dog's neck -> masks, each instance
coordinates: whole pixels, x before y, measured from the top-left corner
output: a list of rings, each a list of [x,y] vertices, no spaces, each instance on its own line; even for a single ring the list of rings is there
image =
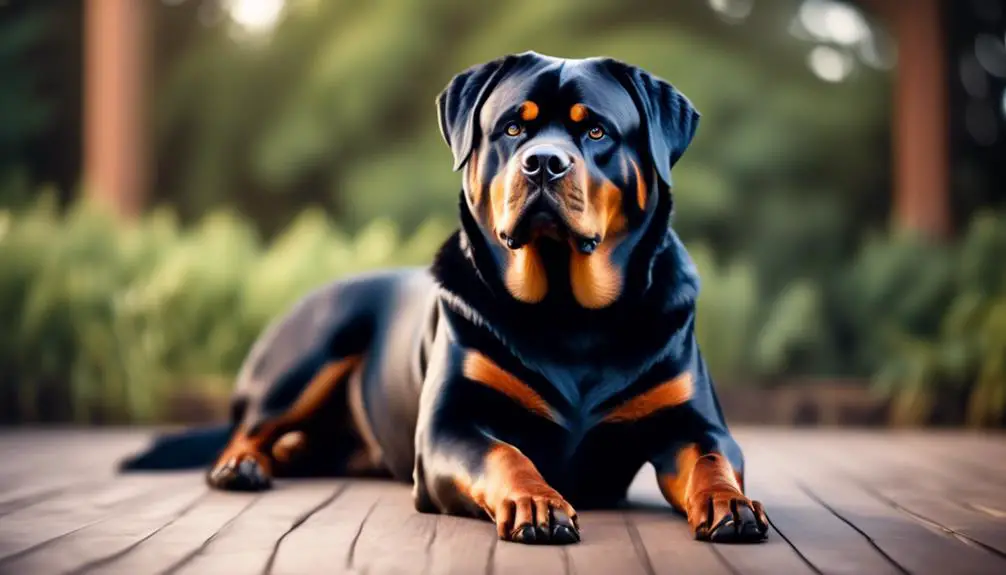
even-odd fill
[[[669,192],[662,191],[654,214],[636,245],[625,271],[624,285],[620,297],[607,307],[597,310],[581,308],[574,300],[550,299],[534,304],[521,302],[511,296],[504,285],[483,233],[469,211],[462,193],[460,209],[461,228],[440,248],[431,270],[445,295],[445,304],[461,314],[487,326],[497,326],[496,334],[505,333],[510,348],[533,349],[551,355],[550,348],[569,348],[558,351],[562,355],[581,352],[587,355],[603,348],[631,362],[657,354],[674,334],[691,323],[699,287],[697,273],[682,243],[670,227],[671,200]]]

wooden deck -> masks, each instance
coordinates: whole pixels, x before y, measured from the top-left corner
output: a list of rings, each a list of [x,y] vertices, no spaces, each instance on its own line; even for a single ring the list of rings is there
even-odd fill
[[[414,513],[407,486],[377,481],[322,481],[280,482],[277,489],[260,495],[208,492],[199,473],[113,476],[113,461],[146,441],[146,433],[114,431],[0,431],[0,574],[105,573],[140,575],[159,573],[255,574],[322,573],[443,573],[712,574],[759,573],[937,574],[1006,573],[1006,437],[955,433],[892,433],[743,429],[737,434],[747,453],[749,491],[766,505],[773,526],[768,543],[751,546],[705,544],[693,541],[683,520],[666,509],[655,489],[651,469],[644,469],[633,488],[631,510],[583,513],[583,543],[565,547],[534,547],[498,542],[490,523]]]

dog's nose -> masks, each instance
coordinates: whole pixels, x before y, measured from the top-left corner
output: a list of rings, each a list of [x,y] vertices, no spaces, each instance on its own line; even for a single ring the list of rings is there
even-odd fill
[[[538,178],[543,177],[545,181],[555,181],[568,173],[572,166],[572,160],[568,154],[556,146],[543,144],[528,149],[521,155],[521,171],[530,178]]]

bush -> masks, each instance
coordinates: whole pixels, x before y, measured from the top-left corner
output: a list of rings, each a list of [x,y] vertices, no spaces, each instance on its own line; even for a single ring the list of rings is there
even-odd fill
[[[202,394],[226,394],[244,356],[264,325],[315,286],[344,275],[378,267],[427,263],[450,229],[446,224],[431,219],[409,238],[401,238],[394,223],[376,220],[354,237],[345,236],[321,211],[307,210],[285,232],[266,245],[247,221],[223,211],[212,213],[191,229],[180,228],[172,212],[159,211],[132,225],[121,225],[83,203],[60,215],[52,201],[44,200],[26,211],[0,213],[0,312],[6,324],[0,335],[0,419],[8,421],[55,421],[98,422],[151,421],[165,418],[167,401],[188,388]]]
[[[860,358],[873,368],[877,388],[893,398],[893,422],[904,424],[965,422],[973,426],[1000,425],[1006,422],[1006,265],[1006,214],[987,213],[976,216],[961,241],[949,246],[937,246],[917,238],[898,238],[889,242],[875,242],[866,249],[851,274],[855,305],[848,306],[860,323]]]

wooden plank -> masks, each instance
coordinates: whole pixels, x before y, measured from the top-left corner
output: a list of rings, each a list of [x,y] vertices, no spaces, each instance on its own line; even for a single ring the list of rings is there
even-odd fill
[[[697,572],[765,573],[813,573],[814,571],[794,548],[778,532],[773,530],[769,534],[768,542],[746,545],[717,545],[691,540],[692,544],[687,550],[683,547],[669,551],[658,545],[654,549],[665,555],[669,553],[684,555],[680,566],[695,564],[715,571],[697,570]],[[655,474],[651,466],[646,466],[637,476],[630,491],[631,501],[635,504],[657,509],[665,509],[668,515],[667,521],[677,520],[680,532],[691,539],[690,529],[685,521],[673,515],[669,505],[665,502],[656,485]],[[662,564],[651,559],[654,565]]]
[[[911,516],[920,522],[970,543],[985,547],[989,551],[1006,559],[1006,521],[933,495],[908,491],[880,490],[867,489],[876,497],[890,506]]]
[[[582,541],[578,544],[567,547],[571,570],[576,573],[598,572],[631,575],[652,573],[653,569],[645,550],[636,546],[630,533],[625,516],[621,511],[590,511],[580,514],[580,520]]]
[[[646,553],[648,561],[656,575],[728,575],[732,573],[728,566],[714,550],[712,545],[695,540],[683,518],[674,516],[666,509],[660,510],[638,510],[627,513],[630,524],[630,532],[634,529]]]
[[[289,575],[307,573],[348,573],[356,571],[351,566],[357,540],[364,526],[381,498],[387,491],[388,483],[379,481],[353,481],[339,497],[310,517],[295,530],[289,533],[280,544],[270,566],[270,572],[274,575]]]
[[[1002,560],[983,550],[968,546],[955,539],[934,531],[892,508],[868,493],[851,481],[846,470],[855,467],[874,469],[881,468],[880,463],[888,458],[889,448],[879,441],[872,449],[867,445],[851,443],[843,446],[840,440],[836,446],[822,442],[807,443],[802,448],[774,449],[779,455],[777,460],[798,480],[805,493],[858,531],[867,541],[892,562],[903,570],[914,574],[967,573],[994,573],[1006,567]],[[875,461],[871,466],[863,462],[868,459]]]
[[[260,496],[256,494],[225,493],[212,490],[190,511],[122,555],[102,564],[90,567],[86,573],[133,575],[155,571],[161,572],[181,563],[207,545],[223,530],[245,512]]]
[[[719,573],[731,573],[729,567],[707,542],[696,541],[684,517],[670,508],[657,486],[657,475],[652,465],[646,465],[639,472],[629,489],[629,502],[633,509],[628,514],[631,532],[635,530],[656,573],[708,573],[712,575]]]
[[[408,574],[424,571],[429,568],[429,549],[435,538],[435,532],[438,516],[430,514],[421,514],[416,511],[412,502],[411,488],[401,484],[388,484],[385,492],[363,526],[355,545],[351,566],[367,573]]]
[[[264,493],[248,510],[218,532],[207,544],[172,567],[172,572],[183,575],[227,573],[233,575],[262,573],[270,561],[276,545],[287,532],[295,528],[330,502],[341,493],[341,485],[330,481],[315,481],[290,484],[278,484],[271,490]]]
[[[78,491],[82,490],[95,489],[101,485],[98,481],[77,482],[69,480],[58,483],[43,482],[17,486],[0,495],[0,518],[11,513],[65,493],[72,489]]]
[[[693,541],[684,519],[670,511],[656,489],[652,468],[642,471],[629,495],[635,506],[629,510],[583,513],[584,542],[563,548],[498,542],[490,522],[415,513],[408,486],[381,481],[281,482],[278,490],[261,495],[211,492],[185,513],[186,497],[197,497],[203,482],[192,473],[112,476],[113,462],[145,441],[146,434],[60,432],[0,433],[0,452],[11,464],[0,470],[0,558],[0,573],[64,572],[81,567],[83,572],[132,574],[162,571],[224,573],[415,573],[605,572],[668,573],[860,573],[981,573],[1006,571],[1006,496],[995,474],[1006,445],[1001,436],[947,433],[747,429],[737,433],[748,457],[748,492],[765,503],[773,526],[769,542],[758,545],[714,545]],[[347,488],[325,506],[339,485]]]
[[[125,552],[167,525],[190,509],[206,493],[207,488],[200,483],[195,483],[169,492],[163,497],[154,498],[123,510],[121,514],[71,533],[57,540],[52,544],[20,556],[4,564],[4,570],[11,573],[67,573],[75,571],[82,571]]]
[[[909,518],[931,529],[954,537],[965,543],[986,548],[989,552],[1006,558],[1006,522],[1000,517],[980,511],[981,507],[966,506],[961,501],[978,499],[993,506],[1003,499],[1001,486],[993,491],[982,473],[969,466],[962,466],[949,450],[956,444],[960,453],[973,452],[981,438],[965,436],[954,438],[954,443],[935,435],[930,442],[911,436],[897,449],[876,445],[860,445],[857,451],[862,455],[854,461],[834,463],[855,483],[876,499]],[[878,479],[876,468],[895,468],[899,479],[895,481]]]
[[[910,434],[902,440],[903,449],[899,449],[897,455],[918,468],[925,469],[927,476],[936,476],[937,480],[942,480],[944,493],[984,500],[986,504],[1006,506],[1006,493],[1002,490],[1003,479],[1006,475],[1006,437],[956,433],[951,435],[937,434],[924,435]]]
[[[569,546],[549,546],[527,545],[513,542],[497,541],[492,559],[492,569],[488,572],[502,575],[527,572],[546,574],[571,573],[570,559],[568,554]],[[496,528],[489,526],[494,532]],[[584,545],[582,541],[578,545]]]
[[[783,538],[817,571],[830,574],[889,573],[902,573],[901,569],[886,556],[875,548],[860,532],[838,517],[802,490],[787,465],[792,463],[791,453],[798,453],[801,449],[778,437],[770,440],[749,440],[744,442],[747,475],[746,482],[750,496],[764,503],[773,530],[769,535]]]
[[[695,540],[685,518],[671,509],[657,487],[655,470],[648,464],[637,475],[629,489],[629,501],[634,510],[628,512],[630,534],[634,531],[644,548],[655,573],[730,574],[730,568],[708,543]]]
[[[773,530],[769,537],[782,537],[794,548],[816,569],[822,573],[841,575],[859,575],[865,573],[881,575],[902,573],[899,569],[873,548],[858,532],[826,509],[800,489],[794,481],[780,472],[769,475],[753,474],[748,480],[748,491],[751,497],[760,501],[765,505]]]
[[[46,430],[42,431],[0,431],[0,459],[5,463],[0,469],[0,497],[7,499],[9,493],[21,491],[30,486],[40,488],[62,488],[88,481],[108,479],[114,476],[116,461],[125,453],[142,445],[146,434],[113,432]]]
[[[429,551],[429,575],[467,575],[488,572],[492,555],[498,539],[495,529],[491,523],[476,519],[445,516],[437,516],[435,536]]]
[[[0,523],[0,564],[83,528],[113,516],[125,506],[132,505],[155,490],[178,484],[177,478],[163,477],[158,479],[142,478],[123,478],[104,484],[99,488],[68,492],[7,514]]]

